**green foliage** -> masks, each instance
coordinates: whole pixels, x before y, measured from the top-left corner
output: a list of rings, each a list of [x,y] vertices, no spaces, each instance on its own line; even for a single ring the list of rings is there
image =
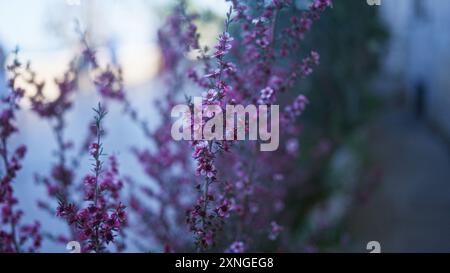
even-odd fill
[[[315,26],[307,39],[308,44],[312,45],[321,55],[321,64],[303,86],[309,91],[308,96],[312,102],[304,118],[308,121],[308,124],[320,125],[321,134],[332,139],[340,139],[348,132],[368,119],[376,108],[378,101],[372,89],[373,78],[379,68],[379,61],[383,50],[383,46],[388,37],[387,32],[381,22],[378,15],[379,8],[367,5],[365,1],[355,0],[346,0],[344,1],[334,1],[333,9],[326,12]]]
[[[342,151],[347,149],[359,168],[353,173],[344,167],[341,171],[357,183],[361,183],[360,175],[365,172],[368,164],[364,147],[364,139],[355,139],[354,135],[363,124],[376,112],[379,102],[372,84],[379,68],[384,46],[388,38],[388,34],[378,15],[379,8],[367,5],[366,1],[356,0],[333,1],[333,8],[325,12],[305,38],[304,46],[298,50],[298,57],[302,58],[311,50],[317,51],[321,56],[320,65],[315,68],[312,75],[298,84],[297,92],[305,93],[311,102],[301,119],[305,124],[305,134],[302,134],[300,142],[301,156],[299,167],[305,172],[307,181],[303,183],[301,189],[292,189],[296,194],[289,197],[288,206],[298,211],[298,217],[292,221],[291,230],[303,245],[312,244],[323,250],[338,244],[342,235],[342,228],[339,224],[319,232],[316,226],[311,224],[311,220],[318,208],[324,207],[340,196],[346,197],[352,190],[336,191],[341,188],[338,182],[339,177],[331,168],[337,159],[341,165],[342,158],[338,158]],[[329,141],[331,150],[320,158],[314,159],[315,152],[323,140]],[[282,16],[281,26],[289,24],[289,16]]]

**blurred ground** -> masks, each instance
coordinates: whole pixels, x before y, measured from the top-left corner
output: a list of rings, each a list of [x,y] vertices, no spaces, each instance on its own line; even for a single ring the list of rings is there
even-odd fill
[[[450,158],[449,147],[421,121],[416,120],[411,113],[400,110],[390,110],[385,112],[373,124],[370,131],[370,152],[383,171],[383,180],[381,184],[367,203],[356,208],[349,217],[348,230],[351,241],[348,251],[357,252],[366,252],[366,244],[370,241],[380,241],[382,252],[450,252]]]

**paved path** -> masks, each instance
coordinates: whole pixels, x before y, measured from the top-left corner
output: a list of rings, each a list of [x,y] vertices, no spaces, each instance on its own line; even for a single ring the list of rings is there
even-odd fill
[[[371,152],[383,171],[383,181],[366,205],[357,208],[350,216],[348,228],[351,241],[350,251],[365,251],[367,241],[380,241],[382,252],[450,252],[450,157],[449,148],[424,125],[416,120],[409,114],[402,112],[387,112],[377,120],[371,130],[370,147]]]

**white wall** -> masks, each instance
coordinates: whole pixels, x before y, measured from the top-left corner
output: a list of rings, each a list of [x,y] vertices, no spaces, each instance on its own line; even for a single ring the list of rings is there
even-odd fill
[[[414,85],[419,81],[424,81],[427,87],[427,112],[431,120],[450,136],[450,0],[384,0],[380,7],[382,16],[391,30],[391,40],[388,54],[385,61],[385,74],[398,84],[403,85],[409,92],[409,98],[412,98]]]

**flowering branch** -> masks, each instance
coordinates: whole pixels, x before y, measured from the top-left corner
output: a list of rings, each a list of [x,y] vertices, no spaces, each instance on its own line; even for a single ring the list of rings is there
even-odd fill
[[[24,90],[16,86],[16,81],[19,74],[18,71],[22,64],[17,60],[18,50],[16,50],[14,59],[12,64],[7,66],[7,68],[11,75],[8,85],[11,94],[1,99],[0,128],[0,154],[3,162],[4,172],[1,176],[0,185],[0,201],[1,213],[0,236],[0,252],[23,252],[22,248],[28,240],[33,240],[27,251],[34,252],[40,247],[42,238],[40,234],[40,225],[37,221],[30,225],[23,225],[19,223],[24,212],[14,207],[19,203],[15,196],[12,184],[22,166],[20,162],[25,157],[26,151],[26,146],[20,146],[11,154],[9,154],[8,147],[8,141],[11,135],[19,131],[15,124],[15,110],[19,109],[18,101],[24,96]],[[3,225],[9,225],[9,232],[3,229]]]
[[[106,110],[102,107],[99,102],[98,107],[93,109],[96,114],[94,118],[95,122],[95,126],[97,134],[97,141],[90,146],[90,153],[93,158],[94,162],[93,167],[93,171],[95,174],[95,187],[94,204],[97,205],[98,195],[98,181],[102,171],[103,162],[101,161],[101,157],[104,156],[103,151],[103,146],[101,142],[101,137],[103,133],[103,130],[101,125],[102,121],[107,114]]]
[[[126,222],[125,206],[119,200],[119,192],[123,186],[122,180],[118,178],[118,171],[117,162],[114,156],[109,157],[109,168],[104,171],[102,157],[104,156],[101,138],[103,133],[102,124],[103,120],[106,115],[105,109],[99,103],[97,108],[93,109],[96,114],[94,118],[94,124],[97,134],[96,141],[90,145],[90,154],[94,162],[92,171],[93,175],[87,175],[84,179],[85,189],[84,193],[85,199],[88,203],[87,207],[78,210],[74,204],[70,204],[65,200],[61,199],[57,211],[57,215],[64,218],[69,224],[74,226],[80,239],[87,242],[83,247],[83,251],[88,252],[93,251],[97,253],[105,251],[107,245],[111,242],[115,242],[115,238],[121,231]]]

